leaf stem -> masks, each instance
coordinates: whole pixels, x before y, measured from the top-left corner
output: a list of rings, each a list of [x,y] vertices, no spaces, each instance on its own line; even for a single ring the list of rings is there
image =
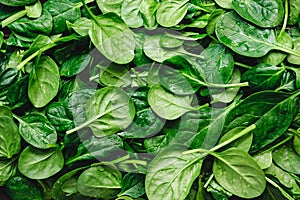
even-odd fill
[[[285,14],[284,17],[284,21],[282,27],[278,36],[278,38],[280,37],[285,30],[287,25],[288,19],[288,6],[289,6],[288,4],[288,0],[285,0],[284,3],[284,10]]]
[[[2,28],[6,27],[7,26],[17,20],[23,17],[27,14],[27,11],[25,10],[21,10],[23,11],[20,11],[7,18],[1,22]]]
[[[253,67],[239,62],[234,62],[234,66],[235,65],[248,69],[251,69]]]
[[[269,178],[267,177],[265,177],[268,183],[270,184],[279,190],[282,194],[284,196],[289,200],[294,200],[294,198],[292,197],[283,189],[276,183]]]
[[[98,116],[89,120],[74,128],[67,131],[66,132],[67,135],[71,134],[87,126],[93,122],[97,119],[98,119]]]
[[[210,83],[202,81],[199,80],[185,73],[181,73],[184,74],[182,75],[200,84],[201,85],[214,88],[222,88],[239,87],[244,87],[249,86],[249,83],[247,82],[232,84],[218,84]]]
[[[204,149],[197,149],[189,150],[182,153],[184,154],[190,154],[200,152],[213,152],[218,150],[231,143],[241,137],[242,137],[250,132],[256,128],[256,126],[257,125],[253,124],[251,125],[240,132],[229,139],[225,141],[210,149],[209,151]]]

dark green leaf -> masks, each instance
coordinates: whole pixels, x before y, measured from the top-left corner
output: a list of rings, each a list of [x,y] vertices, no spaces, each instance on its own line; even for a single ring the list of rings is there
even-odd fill
[[[84,54],[82,54],[76,55],[66,60],[65,61],[60,68],[60,75],[62,76],[71,77],[76,75],[82,71],[89,65],[91,61],[91,57],[90,54],[86,53]]]
[[[120,194],[117,195],[120,196],[129,196],[133,198],[137,198],[145,194],[145,186],[144,181],[145,177],[144,176],[140,174],[129,173],[124,176],[121,184],[122,186],[122,190]]]
[[[5,5],[12,6],[22,6],[34,3],[36,0],[0,0],[0,3]]]
[[[17,168],[15,163],[15,159],[11,160],[7,160],[7,159],[4,160],[0,159],[0,186],[1,186],[5,185],[7,181],[8,181],[10,177],[14,176],[16,173]]]

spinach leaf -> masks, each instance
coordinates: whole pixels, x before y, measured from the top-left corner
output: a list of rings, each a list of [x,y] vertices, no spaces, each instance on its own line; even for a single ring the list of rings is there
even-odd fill
[[[31,38],[35,38],[39,34],[49,35],[51,33],[53,26],[52,16],[51,15],[47,10],[43,9],[41,17],[34,19],[33,20],[26,17],[20,19],[9,25],[8,26],[11,30],[23,36]]]
[[[115,196],[120,192],[121,186],[122,175],[117,169],[112,167],[113,166],[99,166],[95,167],[92,167],[82,172],[78,179],[77,183],[77,187],[80,193],[86,196],[91,197],[98,198],[109,199]]]
[[[56,200],[82,200],[80,199],[84,200],[91,199],[87,197],[85,197],[79,193],[76,186],[76,182],[80,173],[88,167],[82,167],[73,170],[66,173],[56,180],[53,186],[52,192],[53,194],[53,198]],[[70,180],[75,181],[75,185],[71,185],[72,189],[72,191],[67,191],[65,190],[66,186],[70,183]]]
[[[15,163],[15,159],[8,159],[10,160],[4,159],[0,159],[0,186],[2,186],[6,184],[6,183],[10,178],[16,174],[17,168]]]
[[[134,57],[135,41],[133,33],[122,20],[119,16],[114,13],[107,13],[95,18],[92,23],[92,28],[90,32],[89,30],[89,35],[91,40],[96,47],[105,57],[114,62],[118,64],[124,64],[128,63],[133,60]]]
[[[129,196],[133,198],[137,198],[145,194],[145,186],[144,181],[145,177],[143,175],[134,173],[127,173],[123,178],[122,183],[121,181],[122,189],[122,190],[118,196]]]
[[[48,11],[52,16],[53,22],[53,28],[52,32],[55,33],[59,33],[64,32],[67,30],[66,21],[67,20],[71,22],[71,23],[75,21],[81,17],[80,8],[82,4],[81,3],[77,4],[74,4],[68,0],[49,0],[43,5],[44,9]]]
[[[253,0],[249,1],[241,0],[233,0],[231,4],[234,10],[241,16],[251,22],[261,27],[273,27],[277,26],[282,22],[284,15],[284,10],[283,5],[281,0],[274,0],[270,1],[264,0]]]
[[[125,87],[130,85],[132,81],[130,74],[128,70],[125,66],[112,63],[108,66],[106,67],[102,66],[99,68],[101,68],[99,80],[101,84],[108,86]]]
[[[150,30],[152,30],[156,28],[157,27],[156,14],[156,13],[159,3],[154,0],[143,0],[140,6],[140,12],[142,15],[144,26],[146,28]]]
[[[287,58],[288,62],[292,64],[300,65],[300,60],[299,62],[300,57],[298,56],[293,55],[289,55]],[[294,45],[293,50],[298,51],[299,53],[300,49],[300,38],[298,38],[294,40],[293,43]]]
[[[92,59],[90,54],[86,53],[82,54],[81,54],[73,56],[66,60],[65,61],[60,68],[60,75],[62,76],[71,77],[76,75],[81,72],[90,64],[91,60]]]
[[[266,55],[270,50],[275,49],[276,40],[275,33],[272,29],[264,29],[258,28],[253,25],[248,23],[241,18],[233,12],[229,12],[222,15],[218,20],[216,24],[216,34],[220,42],[227,46],[237,53],[245,56],[252,57],[260,57]]]
[[[120,15],[121,11],[121,7],[123,2],[123,0],[96,0],[98,6],[102,13],[107,14],[105,13],[113,12],[118,15]]]
[[[88,35],[88,33],[92,26],[92,21],[90,19],[83,17],[82,17],[78,19],[73,23],[72,23],[68,21],[66,21],[67,27],[70,28],[71,28],[77,33],[81,36],[83,36],[83,37]]]
[[[256,155],[253,156],[253,158],[258,164],[261,168],[261,169],[265,169],[269,168],[272,164],[272,153],[271,151],[267,151],[267,152],[260,153]]]
[[[155,85],[150,88],[148,95],[148,101],[151,108],[157,115],[165,119],[170,120],[176,119],[185,113],[193,109],[190,104],[191,104],[192,100],[191,96],[178,96],[168,92],[165,90],[159,85]]]
[[[199,176],[202,162],[201,161],[193,162],[194,159],[198,158],[199,155],[192,154],[184,155],[183,156],[182,152],[187,146],[179,145],[175,145],[177,146],[172,146],[162,151],[154,158],[149,167],[145,182],[146,193],[149,199],[149,200],[160,199],[169,199],[184,200],[187,196],[195,179]]]
[[[50,177],[59,172],[63,167],[64,163],[64,159],[61,151],[60,148],[42,149],[38,149],[31,146],[29,146],[24,149],[19,158],[18,163],[18,168],[21,173],[27,177],[31,179],[45,179]]]
[[[262,63],[250,69],[243,74],[242,81],[248,81],[251,88],[251,89],[255,91],[260,90],[265,90],[276,89],[280,84],[283,75],[286,70],[284,67],[278,67],[270,64]]]
[[[159,5],[156,13],[157,23],[164,27],[171,27],[176,25],[183,19],[186,14],[188,10],[188,3],[187,5],[188,0],[181,1],[179,0],[163,0]]]
[[[122,89],[114,87],[107,87],[99,90],[89,99],[85,107],[87,120],[84,124],[67,132],[71,133],[80,129],[87,125],[91,128],[95,136],[102,137],[113,134],[119,131],[128,127],[134,118],[135,112],[134,104],[130,98]]]
[[[21,139],[19,134],[18,129],[12,118],[11,118],[8,116],[0,116],[0,157],[4,157],[8,159],[12,158],[15,154],[18,154],[21,149]]]
[[[253,159],[250,155],[243,151],[239,149],[235,148],[231,148],[219,153],[213,153],[212,155],[216,158],[213,165],[213,173],[218,183],[219,183],[227,190],[233,194],[243,198],[254,198],[259,196],[263,193],[266,186],[266,180],[263,172],[259,166]]]
[[[245,126],[255,123],[258,128],[253,131],[253,143],[251,149],[252,151],[256,151],[269,144],[275,140],[283,134],[287,130],[291,123],[298,109],[299,101],[299,93],[290,94],[279,92],[266,91],[262,91],[251,95],[244,100],[231,110],[226,117],[225,128],[228,131],[243,124]],[[251,113],[249,115],[249,108],[251,109]],[[265,123],[268,123],[268,126],[265,126]],[[297,109],[290,109],[295,108]]]
[[[290,0],[289,3],[289,8],[290,12],[287,14],[289,14],[288,19],[288,24],[293,25],[294,25],[298,22],[299,22],[300,9],[299,2],[300,4],[299,0]]]
[[[289,172],[297,174],[300,174],[300,171],[298,167],[300,160],[300,158],[293,149],[291,145],[290,144],[288,145],[284,145],[274,151],[272,155],[273,155],[273,159],[275,163],[283,169]]]
[[[5,188],[7,193],[11,199],[18,200],[25,200],[29,198],[35,200],[43,200],[42,194],[39,188],[35,185],[31,181],[24,177],[19,176],[15,176],[15,177],[10,178],[7,183]]]
[[[124,0],[121,7],[121,17],[128,26],[132,28],[138,28],[142,26],[143,26],[143,19],[140,11],[141,3],[144,1],[140,0]]]
[[[64,102],[53,102],[46,108],[45,113],[47,117],[53,126],[57,131],[66,131],[70,129],[74,128],[75,125],[74,125],[72,113],[69,109],[68,111],[67,104]]]
[[[57,95],[59,87],[59,79],[60,81],[58,67],[54,61],[49,57],[47,56],[42,56],[38,61],[34,67],[30,74],[28,86],[28,94],[30,102],[36,107],[38,108],[43,107],[46,105]]]
[[[92,137],[82,142],[78,147],[77,152],[75,156],[70,158],[65,163],[70,164],[74,162],[86,160],[91,160],[95,159],[100,160],[105,160],[107,159],[112,160],[116,155],[118,153],[123,149],[123,142],[121,138],[115,135],[110,135],[112,136],[99,138],[95,137]]]
[[[0,0],[0,3],[5,5],[12,6],[22,6],[34,3],[36,0]]]

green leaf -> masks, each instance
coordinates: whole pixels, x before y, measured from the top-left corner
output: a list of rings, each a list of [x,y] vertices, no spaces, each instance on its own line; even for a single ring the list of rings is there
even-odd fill
[[[11,199],[16,200],[25,200],[29,198],[33,200],[43,200],[41,191],[40,190],[40,189],[29,180],[27,178],[19,176],[15,176],[15,177],[10,178],[6,184],[5,188],[7,193]]]
[[[216,34],[220,42],[230,48],[237,53],[245,56],[252,57],[260,57],[266,55],[270,50],[275,49],[276,39],[274,30],[270,29],[264,29],[258,28],[251,24],[245,21],[233,12],[228,12],[220,16],[216,24]]]
[[[121,7],[121,17],[128,26],[132,28],[138,28],[142,26],[143,26],[143,19],[140,10],[141,6],[141,2],[142,4],[143,0],[124,0]]]
[[[72,23],[68,21],[66,21],[67,27],[70,29],[71,28],[77,33],[81,36],[85,37],[86,36],[87,36],[89,31],[92,27],[92,21],[90,19],[83,17],[82,17],[78,19],[73,23]]]
[[[99,166],[95,167],[92,167],[84,171],[79,177],[77,183],[77,187],[80,193],[85,196],[97,198],[101,198],[105,199],[112,198],[117,194],[120,192],[121,186],[122,175],[117,169],[112,166]]]
[[[78,190],[77,191],[76,183],[79,176],[81,172],[87,168],[88,167],[82,167],[75,169],[64,174],[59,178],[56,180],[53,186],[52,192],[54,200],[82,200],[91,199],[80,194]],[[73,185],[71,184],[70,186],[72,187],[73,191],[66,191],[66,187],[69,186],[70,183],[70,180],[75,181],[75,185]]]
[[[159,5],[159,3],[154,0],[143,0],[140,6],[140,12],[142,15],[144,23],[144,27],[147,29],[152,30],[156,28],[157,27],[156,16],[156,12]]]
[[[164,27],[171,27],[177,25],[185,16],[187,12],[188,8],[188,3],[187,5],[188,0],[180,1],[182,0],[163,0],[159,5],[156,13],[157,23]]]
[[[229,112],[226,118],[225,126],[225,130],[229,131],[234,128],[242,125],[244,126],[248,126],[255,123],[257,127],[253,132],[253,141],[251,149],[252,151],[256,151],[264,147],[272,142],[282,135],[286,131],[290,125],[298,109],[299,103],[299,98],[297,93],[292,95],[287,93],[268,91],[264,91],[256,93],[249,96],[240,103]],[[249,108],[251,108],[251,113],[249,113]]]
[[[279,51],[271,51],[263,58],[263,62],[274,65],[278,65],[284,61],[284,60],[287,56],[287,54]],[[291,36],[286,33],[287,32],[282,32],[280,36],[279,34],[276,39],[276,43],[279,45],[281,45],[287,48],[292,48],[293,44],[293,42]],[[279,33],[278,31],[277,33]]]
[[[219,153],[211,153],[216,158],[213,165],[213,173],[218,183],[227,190],[233,194],[243,198],[254,198],[259,196],[263,193],[266,186],[266,181],[264,173],[259,166],[253,159],[251,156],[242,150],[235,148],[231,148]]]
[[[120,65],[113,63],[106,67],[102,67],[101,65],[100,77],[99,79],[101,84],[108,86],[125,87],[129,86],[131,83],[132,82],[130,74],[127,66]]]
[[[16,164],[14,163],[15,161],[15,159],[11,160],[4,160],[0,159],[0,186],[4,186],[9,179],[11,177],[15,175],[17,170]]]
[[[114,158],[119,151],[123,149],[123,143],[122,139],[118,136],[114,135],[110,135],[112,136],[98,138],[96,137],[91,137],[88,139],[82,142],[78,147],[76,155],[68,159],[67,164],[68,164],[79,161],[90,160],[96,159],[100,161],[105,160],[110,160],[114,159]]]
[[[229,103],[233,101],[237,95],[240,89],[239,87],[232,87],[230,88],[226,88],[219,93],[213,94],[215,93],[211,94],[211,95],[213,99],[213,102],[218,102]],[[227,83],[232,84],[237,84],[241,82],[241,74],[239,70],[238,69],[234,69],[230,82]]]
[[[266,0],[248,0],[250,1],[242,0],[233,0],[231,6],[232,4],[233,9],[242,17],[247,20],[261,27],[265,27],[266,28],[278,26],[283,20],[284,16],[284,11],[283,4],[281,0],[274,0],[270,1]]]
[[[45,179],[50,177],[57,173],[63,168],[64,164],[64,159],[61,151],[60,148],[44,149],[38,149],[31,146],[29,146],[24,149],[19,158],[18,164],[18,168],[21,173],[27,177],[31,179]]]
[[[287,188],[293,193],[299,195],[300,195],[300,188],[297,183],[295,179],[292,175],[287,172],[284,171],[278,167],[274,164],[273,163],[270,167],[265,170],[264,169],[265,174],[271,175],[277,179],[279,180],[279,182]]]
[[[129,196],[133,198],[137,198],[145,194],[145,187],[144,180],[144,176],[140,174],[129,173],[124,176],[121,184],[122,186],[122,190],[118,196]]]
[[[253,158],[258,164],[261,168],[261,169],[265,169],[269,168],[272,164],[272,153],[271,151],[267,151],[267,152],[260,153],[256,155],[253,156]]]
[[[24,17],[20,19],[9,25],[8,26],[12,31],[26,37],[33,38],[34,38],[40,34],[48,35],[51,33],[53,26],[52,16],[51,15],[47,10],[43,9],[41,17],[38,18],[33,20],[26,17]]]
[[[87,120],[92,123],[89,126],[97,137],[102,137],[113,134],[119,131],[128,127],[131,123],[133,119],[135,114],[135,110],[133,102],[130,98],[122,89],[114,87],[107,87],[99,90],[91,97],[87,103],[86,108],[86,112]]]
[[[204,57],[203,61],[199,62],[201,67],[203,70],[206,77],[207,82],[219,84],[228,83],[232,75],[234,67],[234,61],[233,57],[231,53],[224,45],[220,44],[215,44],[211,45],[202,51],[200,55]]]
[[[42,14],[42,6],[40,2],[41,1],[38,1],[34,4],[29,6],[25,6],[25,9],[28,17],[31,18],[39,18]]]
[[[152,161],[148,169],[146,176],[145,185],[147,197],[151,200],[162,199],[169,199],[184,200],[187,196],[195,179],[199,176],[202,162],[200,161],[192,162],[200,155],[190,154],[185,155],[181,153],[185,150],[186,146],[176,145],[166,149],[160,152]]]
[[[52,15],[53,21],[53,33],[59,33],[67,31],[67,27],[66,23],[67,19],[70,23],[74,22],[81,17],[80,9],[81,3],[77,4],[72,3],[68,0],[48,0],[43,6],[45,10],[46,10]]]
[[[60,80],[58,68],[56,64],[51,58],[47,56],[44,56],[39,59],[34,68],[31,72],[30,75],[28,89],[28,95],[31,102],[35,107],[40,108],[45,106],[46,105],[57,95],[59,87],[59,80]]]
[[[36,0],[0,0],[0,3],[5,5],[12,6],[22,6],[34,3]]]
[[[252,142],[253,136],[252,134],[248,134],[242,137],[241,137],[228,145],[227,147],[232,147],[240,149],[246,152],[248,152],[250,149]],[[232,129],[222,136],[219,142],[219,144],[226,141],[227,140],[231,138],[235,135],[242,131],[245,128],[243,127],[237,127],[233,129]]]
[[[300,174],[300,170],[298,166],[299,166],[300,161],[300,157],[293,149],[291,145],[284,145],[279,148],[273,151],[273,159],[276,164],[283,169],[291,173]]]
[[[287,61],[292,64],[299,65],[300,65],[300,57],[298,56],[293,55],[289,55],[287,58]],[[299,52],[300,50],[300,38],[295,39],[293,42],[293,46],[294,44],[293,50]]]
[[[251,88],[251,89],[255,91],[260,90],[268,90],[275,89],[280,85],[282,78],[283,75],[286,70],[284,67],[279,67],[269,64],[265,63],[261,63],[245,72],[242,77],[242,81],[248,81]]]
[[[70,129],[74,128],[74,123],[72,119],[72,114],[70,110],[69,111],[65,102],[53,102],[46,108],[45,113],[47,117],[51,123],[57,131],[66,131]]]
[[[57,134],[55,129],[45,116],[41,114],[37,113],[28,113],[30,114],[26,114],[24,117],[18,118],[17,118],[19,122],[19,128],[20,134],[25,141],[37,148],[46,149],[50,147],[51,147],[51,145],[55,144],[57,140]]]
[[[0,116],[0,157],[4,157],[9,159],[16,154],[18,154],[21,149],[21,139],[19,134],[18,129],[12,118],[8,116]]]
[[[233,9],[232,5],[232,1],[234,0],[216,0],[215,2],[221,7],[227,9]]]
[[[134,34],[133,33],[122,20],[119,16],[114,13],[107,13],[95,18],[96,21],[93,21],[91,31],[89,31],[89,35],[93,43],[96,47],[105,57],[114,62],[118,64],[124,64],[128,63],[133,60],[134,56],[135,44]]]
[[[90,63],[92,58],[90,54],[88,53],[82,53],[84,54],[79,54],[71,57],[68,59],[66,59],[60,68],[60,75],[62,76],[71,77],[76,75],[83,71]]]
[[[159,116],[165,119],[170,120],[176,119],[185,113],[193,109],[190,104],[192,100],[191,96],[178,96],[168,92],[165,90],[159,85],[155,85],[150,88],[148,95],[148,100],[149,104],[154,112]]]
[[[289,0],[289,9],[288,24],[291,25],[295,25],[298,21],[299,23],[300,7],[300,1],[298,0]]]
[[[113,12],[118,15],[120,15],[121,11],[121,7],[124,0],[96,0],[97,4],[99,8],[103,14],[111,12]]]

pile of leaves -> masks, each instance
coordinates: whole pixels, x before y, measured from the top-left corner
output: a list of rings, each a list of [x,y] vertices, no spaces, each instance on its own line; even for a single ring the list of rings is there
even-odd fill
[[[294,0],[177,0],[50,0],[46,1],[28,0],[0,0],[0,18],[2,27],[0,34],[0,188],[13,200],[33,199],[78,200],[90,199],[147,200],[256,199],[300,199],[300,117],[299,106],[300,84],[300,0]]]

